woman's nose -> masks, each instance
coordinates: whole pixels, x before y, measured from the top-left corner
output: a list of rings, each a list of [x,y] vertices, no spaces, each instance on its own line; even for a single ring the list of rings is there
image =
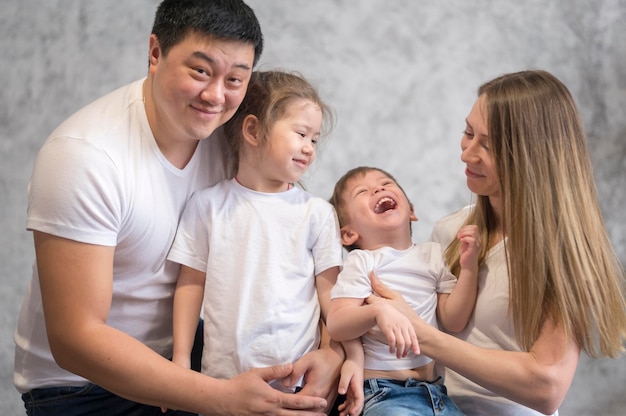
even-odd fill
[[[461,142],[462,153],[461,154],[461,160],[465,163],[475,163],[479,161],[479,157],[477,156],[473,142],[467,141],[463,139]]]

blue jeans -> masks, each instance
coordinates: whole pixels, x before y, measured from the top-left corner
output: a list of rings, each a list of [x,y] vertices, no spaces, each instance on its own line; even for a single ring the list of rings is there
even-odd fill
[[[191,416],[196,414],[179,411],[169,411],[163,415],[159,407],[149,406],[131,401],[118,396],[94,384],[89,384],[79,387],[71,387],[67,386],[36,389],[22,395],[26,410],[27,416],[165,416]],[[203,320],[200,320],[196,333],[191,359],[193,369],[199,372],[202,351],[203,331]]]
[[[437,380],[430,382],[411,379],[403,380],[381,379],[365,379],[364,386],[365,399],[363,416],[397,416],[416,415],[458,416],[463,414],[460,410],[448,396],[446,387]]]
[[[159,407],[145,405],[122,398],[94,384],[89,384],[79,387],[59,387],[36,389],[22,395],[26,410],[27,416],[160,416],[164,416]],[[169,411],[164,415],[173,416],[194,415],[193,413]]]

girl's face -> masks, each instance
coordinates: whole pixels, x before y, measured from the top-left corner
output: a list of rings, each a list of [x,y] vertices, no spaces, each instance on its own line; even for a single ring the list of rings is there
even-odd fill
[[[282,117],[276,121],[269,131],[269,136],[262,153],[262,173],[268,181],[278,183],[294,183],[300,180],[303,174],[314,161],[316,145],[319,138],[322,119],[322,111],[318,105],[308,100],[300,99],[291,103]]]
[[[489,133],[487,127],[487,117],[485,105],[485,98],[482,94],[477,100],[466,120],[466,128],[463,135],[461,143],[462,152],[461,159],[466,165],[465,173],[467,180],[467,185],[470,190],[478,195],[486,196],[491,199],[500,197],[500,187],[495,165],[489,149]]]

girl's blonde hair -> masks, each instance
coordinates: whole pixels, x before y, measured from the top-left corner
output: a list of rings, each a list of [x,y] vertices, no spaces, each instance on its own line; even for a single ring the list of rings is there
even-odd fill
[[[567,88],[554,76],[544,71],[533,70],[503,75],[481,86],[477,94],[485,98],[490,151],[499,175],[502,203],[502,222],[505,238],[505,252],[509,266],[510,306],[518,341],[524,350],[529,350],[539,335],[543,322],[549,317],[564,328],[568,336],[573,337],[583,351],[593,357],[606,356],[614,357],[623,350],[626,337],[626,302],[624,296],[624,272],[609,240],[600,209],[584,131],[576,106]],[[492,210],[487,196],[479,196],[467,222],[479,225],[482,241],[487,241],[495,227]],[[446,251],[446,256],[457,276],[460,269],[458,243],[453,242]],[[485,244],[480,261],[484,260],[489,244]]]
[[[224,131],[229,139],[229,157],[234,164],[234,172],[237,172],[239,150],[244,140],[242,130],[244,119],[249,115],[254,115],[259,121],[259,137],[263,140],[267,140],[271,129],[275,122],[283,117],[290,105],[296,100],[308,100],[317,105],[322,112],[322,123],[320,138],[326,137],[332,129],[334,124],[334,114],[331,108],[323,102],[317,91],[304,77],[297,73],[277,70],[269,71],[254,71],[251,76],[245,97],[235,114],[224,126]]]

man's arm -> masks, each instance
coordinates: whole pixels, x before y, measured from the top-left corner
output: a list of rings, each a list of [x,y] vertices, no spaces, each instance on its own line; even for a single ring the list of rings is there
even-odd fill
[[[132,337],[106,324],[111,302],[113,282],[113,257],[115,248],[81,243],[34,231],[35,248],[48,337],[53,356],[61,367],[88,379],[114,393],[131,400],[152,405],[210,414],[252,414],[321,415],[327,401],[319,398],[286,394],[273,389],[267,384],[267,380],[284,377],[292,371],[291,365],[249,371],[230,380],[217,380],[179,366],[164,358]],[[304,409],[300,411],[288,411],[284,409]]]

